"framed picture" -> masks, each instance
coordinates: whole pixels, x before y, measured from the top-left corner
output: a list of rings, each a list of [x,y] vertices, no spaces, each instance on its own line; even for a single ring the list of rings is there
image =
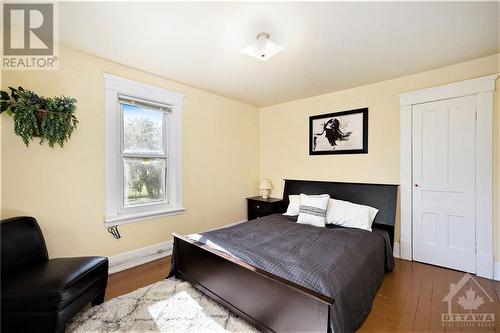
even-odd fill
[[[309,155],[340,154],[353,154],[368,153],[368,108],[362,108],[348,111],[311,116],[309,119]]]

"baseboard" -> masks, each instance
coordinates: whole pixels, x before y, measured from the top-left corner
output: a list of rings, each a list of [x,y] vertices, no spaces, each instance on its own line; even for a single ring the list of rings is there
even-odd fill
[[[141,248],[116,255],[109,258],[109,274],[115,273],[137,266],[156,260],[166,257],[172,254],[173,240],[171,240],[160,243]]]
[[[393,254],[394,258],[400,258],[400,246],[399,242],[394,242],[393,247]]]
[[[148,246],[109,257],[109,269],[108,273],[112,274],[159,259],[172,255],[173,244],[173,240],[169,240],[164,242]],[[223,228],[246,222],[245,220],[235,222],[209,230],[214,230]]]
[[[494,261],[494,280],[499,281],[500,281],[500,261],[496,261],[495,263]]]
[[[400,239],[399,246],[399,258],[406,260],[412,260],[412,257],[411,252],[412,254],[411,247],[411,241],[402,239]]]
[[[494,279],[495,273],[495,265],[494,258],[492,254],[486,254],[478,252],[477,254],[476,252],[476,275],[482,277],[490,279]]]

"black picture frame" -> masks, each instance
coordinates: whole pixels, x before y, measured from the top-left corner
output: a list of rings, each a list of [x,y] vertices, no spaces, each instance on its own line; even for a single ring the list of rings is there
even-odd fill
[[[325,155],[348,154],[364,154],[368,153],[368,107],[339,112],[317,115],[309,117],[309,155]],[[358,149],[354,149],[324,150],[314,150],[313,129],[313,125],[314,121],[320,119],[324,119],[340,117],[348,115],[359,114],[357,113],[362,113],[362,131],[363,135],[362,144],[362,148]]]

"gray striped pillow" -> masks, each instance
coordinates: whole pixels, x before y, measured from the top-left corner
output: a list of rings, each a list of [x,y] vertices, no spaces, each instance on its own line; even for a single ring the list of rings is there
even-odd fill
[[[328,194],[320,195],[310,195],[300,194],[300,203],[299,214],[298,218],[297,223],[304,224],[315,225],[313,226],[324,227],[325,225],[327,208],[330,197]]]

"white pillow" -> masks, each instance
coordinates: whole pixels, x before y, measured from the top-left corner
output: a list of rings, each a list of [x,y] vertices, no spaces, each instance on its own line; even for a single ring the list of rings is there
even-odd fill
[[[287,210],[283,215],[291,216],[295,216],[299,215],[300,202],[300,198],[299,195],[289,195],[289,204]]]
[[[324,227],[325,225],[327,208],[330,197],[328,194],[322,195],[315,195],[311,196],[303,194],[300,194],[300,205],[299,214],[298,218],[297,223],[303,224],[307,224],[320,227]]]
[[[326,224],[334,224],[346,227],[357,228],[372,231],[371,226],[379,210],[369,206],[357,204],[342,200],[330,199],[328,205],[326,217]]]

